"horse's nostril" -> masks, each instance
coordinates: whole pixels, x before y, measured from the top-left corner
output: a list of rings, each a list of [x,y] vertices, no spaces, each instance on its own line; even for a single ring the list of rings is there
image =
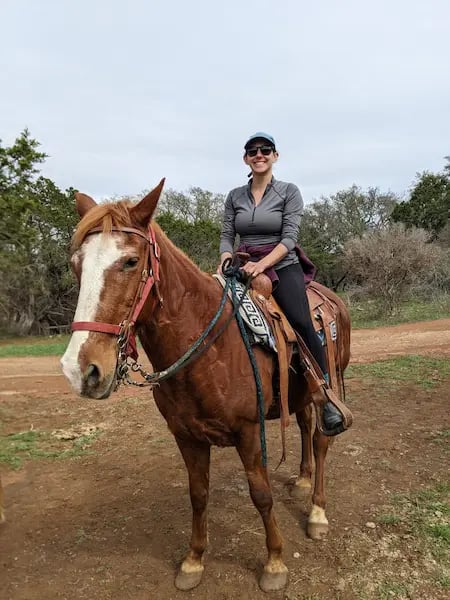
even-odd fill
[[[100,371],[98,367],[94,364],[90,364],[86,370],[85,373],[85,380],[88,386],[91,387],[97,385],[100,379]]]

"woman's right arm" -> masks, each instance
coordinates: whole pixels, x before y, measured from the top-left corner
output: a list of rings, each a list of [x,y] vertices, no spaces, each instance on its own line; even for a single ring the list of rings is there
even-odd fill
[[[217,272],[221,273],[221,268],[225,259],[232,257],[236,235],[235,228],[235,213],[231,195],[231,191],[226,198],[222,226],[220,241],[220,263]]]

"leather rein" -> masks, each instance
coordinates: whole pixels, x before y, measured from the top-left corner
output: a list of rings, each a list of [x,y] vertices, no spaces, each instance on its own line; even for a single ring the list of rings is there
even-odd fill
[[[71,326],[71,331],[89,331],[110,334],[118,337],[118,363],[117,370],[121,375],[121,366],[126,364],[129,357],[134,361],[137,359],[138,355],[134,328],[137,320],[152,290],[155,290],[154,307],[158,301],[161,307],[163,303],[163,299],[160,293],[159,283],[160,251],[153,228],[149,224],[147,232],[131,227],[112,227],[111,231],[141,236],[146,242],[144,264],[139,283],[128,317],[119,324],[115,324],[92,321],[74,321]],[[87,231],[87,235],[95,234],[104,232],[100,226]]]

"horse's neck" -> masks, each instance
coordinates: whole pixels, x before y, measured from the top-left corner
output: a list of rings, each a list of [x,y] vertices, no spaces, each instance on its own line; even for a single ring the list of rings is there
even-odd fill
[[[163,302],[162,306],[157,306],[149,322],[140,328],[140,337],[143,345],[153,365],[157,369],[167,367],[169,363],[174,362],[187,350],[203,331],[219,306],[221,294],[220,288],[211,276],[204,273],[189,260],[185,254],[167,240],[166,236],[159,234],[158,241],[161,251],[160,274],[160,291]]]

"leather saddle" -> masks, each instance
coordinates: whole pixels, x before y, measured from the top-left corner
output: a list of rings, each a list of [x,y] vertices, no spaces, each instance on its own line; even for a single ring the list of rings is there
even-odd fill
[[[339,361],[338,338],[338,319],[339,307],[327,294],[330,290],[313,280],[307,287],[307,295],[312,321],[316,332],[322,339],[325,349],[328,369],[329,381],[325,381],[324,375],[301,336],[294,330],[272,295],[272,282],[266,274],[261,274],[252,280],[250,291],[253,300],[260,308],[272,329],[276,341],[279,379],[280,417],[284,441],[284,429],[289,423],[288,393],[289,381],[289,369],[294,351],[298,347],[305,378],[316,410],[318,428],[323,432],[323,420],[322,409],[327,400],[332,402],[339,410],[343,416],[346,429],[352,425],[352,414],[345,405],[343,377],[343,369]],[[250,257],[244,253],[236,253],[233,259],[234,264],[243,265]]]

